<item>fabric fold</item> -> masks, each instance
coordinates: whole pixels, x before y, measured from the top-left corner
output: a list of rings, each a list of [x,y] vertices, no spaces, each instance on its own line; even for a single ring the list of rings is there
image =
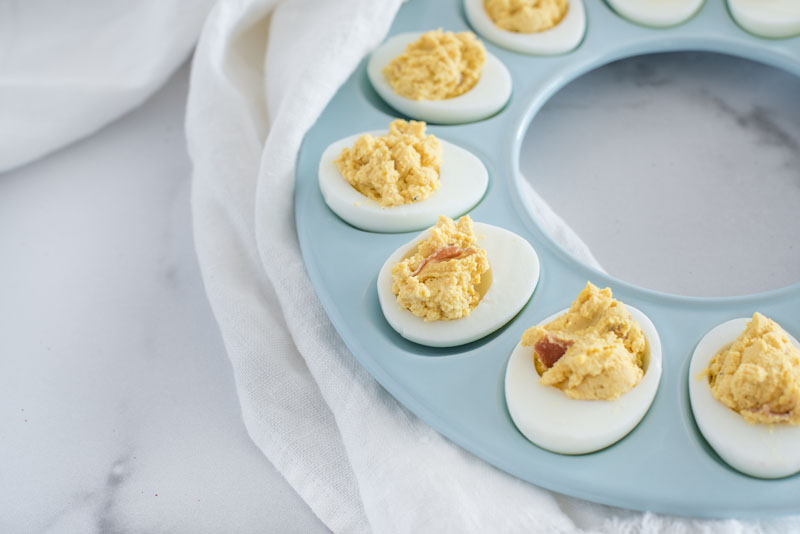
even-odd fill
[[[140,104],[160,87],[191,53],[213,0],[141,0],[134,6],[126,0],[74,0],[67,4],[54,0],[9,0],[0,4],[0,150],[0,171],[17,167],[92,133]]]

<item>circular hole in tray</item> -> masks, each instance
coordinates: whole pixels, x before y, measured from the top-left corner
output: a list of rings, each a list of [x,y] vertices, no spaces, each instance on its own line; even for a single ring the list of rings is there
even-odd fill
[[[532,121],[521,148],[520,171],[544,199],[576,231],[608,274],[638,285],[675,294],[702,296],[734,296],[779,288],[800,281],[800,211],[800,79],[790,73],[747,60],[711,53],[692,52],[645,55],[612,63],[576,79],[547,102]]]

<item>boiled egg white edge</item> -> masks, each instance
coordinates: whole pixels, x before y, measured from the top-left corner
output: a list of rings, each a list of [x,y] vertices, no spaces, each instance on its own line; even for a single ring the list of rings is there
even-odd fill
[[[381,71],[390,61],[404,52],[407,45],[419,39],[423,32],[397,34],[390,38],[373,52],[367,65],[367,74],[374,89],[391,107],[412,118],[440,124],[453,124],[471,122],[491,116],[503,108],[510,97],[512,90],[512,78],[504,64],[495,56],[487,51],[485,63],[480,77],[474,88],[459,96],[443,100],[413,100],[397,94],[385,78]]]
[[[423,345],[434,347],[450,347],[464,344],[480,339],[500,328],[512,319],[528,302],[538,282],[540,269],[539,259],[533,247],[525,240],[511,231],[485,223],[473,222],[478,246],[486,250],[491,270],[492,282],[486,294],[468,316],[460,319],[427,322],[399,305],[392,291],[391,268],[429,235],[427,230],[408,243],[402,246],[389,257],[379,272],[377,283],[378,298],[384,315],[389,324],[404,338]]]
[[[439,215],[446,215],[452,218],[467,212],[481,200],[488,185],[488,172],[480,159],[467,150],[441,139],[442,151],[442,163],[440,167],[440,186],[426,199],[415,203],[389,207],[382,207],[375,201],[365,196],[346,182],[334,163],[344,148],[352,146],[362,134],[357,134],[332,143],[322,154],[318,171],[319,185],[326,204],[341,218],[350,224],[364,230],[378,232],[402,232],[418,230],[436,224]],[[374,136],[387,135],[387,131],[368,132]]]
[[[612,8],[620,15],[637,23],[654,27],[665,27],[677,25],[691,18],[702,6],[705,0],[607,0]]]
[[[586,29],[586,17],[584,5],[582,0],[570,0],[568,10],[561,22],[549,30],[535,33],[520,33],[504,30],[496,26],[485,10],[483,0],[465,0],[464,5],[467,18],[478,34],[493,43],[504,48],[517,52],[534,55],[554,55],[566,53],[576,48],[582,42]]]
[[[728,321],[714,328],[703,337],[693,353],[688,376],[690,401],[695,420],[704,438],[724,461],[738,471],[759,478],[777,478],[787,476],[800,471],[800,426],[767,425],[747,423],[740,415],[713,398],[707,379],[701,375],[717,352],[735,341],[745,328],[750,318],[741,318]],[[800,343],[790,335],[790,341],[800,349]]]
[[[771,38],[785,38],[800,35],[800,3],[796,0],[728,0],[728,5],[733,17],[744,29],[761,36]]]
[[[634,320],[638,322],[647,340],[649,361],[643,378],[635,387],[614,401],[569,399],[566,394],[557,388],[540,384],[538,375],[533,362],[533,348],[522,346],[521,341],[513,350],[507,366],[505,380],[505,393],[508,410],[515,425],[526,438],[537,446],[556,453],[572,455],[590,453],[611,445],[624,437],[639,424],[654,400],[662,373],[662,352],[660,338],[652,321],[638,309],[626,304],[627,308]],[[570,310],[563,310],[538,323],[542,326]]]

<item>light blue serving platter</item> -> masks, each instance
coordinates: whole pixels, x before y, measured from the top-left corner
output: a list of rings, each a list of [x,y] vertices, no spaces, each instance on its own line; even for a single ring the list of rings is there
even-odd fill
[[[761,39],[746,32],[734,23],[723,0],[709,0],[689,22],[667,29],[651,29],[621,18],[601,0],[584,0],[588,25],[584,41],[575,51],[561,56],[539,57],[510,52],[484,41],[488,49],[505,63],[513,76],[513,95],[504,109],[491,118],[471,124],[429,127],[432,133],[469,150],[482,159],[491,175],[486,197],[469,213],[473,219],[507,228],[527,239],[536,249],[542,266],[539,284],[531,300],[507,326],[483,339],[460,347],[436,349],[415,344],[400,337],[385,321],[377,301],[376,278],[381,265],[392,252],[419,233],[381,234],[358,230],[339,219],[325,204],[316,179],[321,154],[331,142],[356,133],[384,128],[399,114],[383,103],[367,81],[366,59],[338,92],[305,139],[298,158],[295,202],[297,229],[306,267],[320,299],[337,330],[357,359],[394,397],[430,425],[467,450],[515,476],[551,490],[605,504],[671,514],[707,517],[768,517],[800,512],[800,475],[777,480],[761,480],[738,473],[719,459],[700,434],[691,413],[687,387],[689,359],[700,338],[714,326],[733,318],[750,316],[757,310],[773,318],[796,337],[800,337],[800,283],[775,291],[733,298],[694,298],[665,294],[630,285],[579,263],[543,231],[522,201],[519,161],[522,139],[533,117],[552,94],[583,73],[618,59],[655,52],[712,51],[762,62],[800,75],[800,37],[781,40]],[[644,311],[659,330],[663,351],[663,375],[656,399],[644,419],[627,437],[602,451],[580,456],[555,455],[532,444],[517,431],[506,409],[503,387],[506,362],[525,329],[568,305],[588,281],[612,288],[615,297]],[[470,30],[460,0],[412,0],[402,7],[389,34],[433,29]]]

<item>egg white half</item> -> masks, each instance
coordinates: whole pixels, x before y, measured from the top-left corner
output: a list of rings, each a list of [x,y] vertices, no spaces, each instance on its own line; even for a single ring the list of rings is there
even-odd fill
[[[510,97],[512,89],[511,75],[503,63],[495,56],[487,51],[485,64],[479,80],[471,90],[459,96],[443,100],[415,100],[404,97],[396,93],[383,75],[382,70],[391,60],[403,53],[409,44],[419,39],[423,32],[397,34],[390,38],[373,52],[367,65],[367,74],[374,89],[391,107],[412,118],[434,123],[447,124],[467,123],[489,117],[502,109]]]
[[[504,48],[517,52],[534,55],[553,55],[566,53],[576,48],[582,42],[586,29],[586,17],[584,5],[582,0],[570,0],[567,13],[559,24],[548,30],[536,33],[518,33],[504,30],[496,26],[485,10],[483,0],[464,0],[464,7],[468,20],[477,33],[489,41]]]
[[[538,257],[532,246],[517,234],[496,226],[475,221],[474,228],[478,246],[486,250],[491,270],[492,282],[487,292],[472,312],[466,317],[454,320],[426,321],[400,306],[392,292],[391,268],[416,247],[419,242],[430,235],[427,230],[394,252],[383,265],[378,276],[377,289],[380,304],[386,320],[401,336],[411,341],[431,347],[448,347],[462,345],[479,339],[499,329],[514,317],[529,300],[538,282],[540,269]]]
[[[353,226],[369,231],[380,232],[402,232],[418,230],[434,225],[442,214],[454,218],[467,212],[478,203],[483,196],[488,185],[488,172],[480,159],[467,150],[441,139],[442,151],[442,163],[440,167],[440,186],[427,199],[410,204],[388,207],[382,207],[375,201],[365,196],[346,182],[334,163],[344,148],[352,146],[362,133],[338,140],[326,148],[321,157],[318,172],[319,185],[325,201],[334,213]],[[374,136],[388,135],[387,131],[368,132]]]
[[[528,440],[540,447],[556,453],[573,455],[589,453],[605,448],[620,440],[638,425],[654,400],[659,384],[662,371],[662,352],[660,339],[656,328],[647,316],[639,310],[626,304],[627,308],[634,320],[638,322],[647,340],[648,350],[645,373],[641,381],[632,389],[613,401],[571,399],[562,391],[554,387],[541,385],[533,360],[533,348],[518,344],[512,353],[507,366],[505,381],[505,392],[507,407],[515,425]],[[539,326],[548,323],[569,310],[563,310],[539,322]]]
[[[737,23],[750,32],[767,38],[785,38],[800,35],[800,1],[796,0],[728,0],[729,9]]]
[[[705,0],[607,0],[612,8],[620,15],[637,23],[654,27],[665,27],[677,25],[691,18],[702,6]]]
[[[724,461],[738,471],[758,478],[777,478],[787,476],[800,471],[800,426],[749,424],[740,415],[713,398],[707,379],[700,375],[717,352],[735,341],[748,324],[749,317],[726,321],[708,332],[701,340],[693,353],[688,376],[690,401],[695,420],[704,438]],[[800,348],[797,340],[789,335],[793,344]]]

